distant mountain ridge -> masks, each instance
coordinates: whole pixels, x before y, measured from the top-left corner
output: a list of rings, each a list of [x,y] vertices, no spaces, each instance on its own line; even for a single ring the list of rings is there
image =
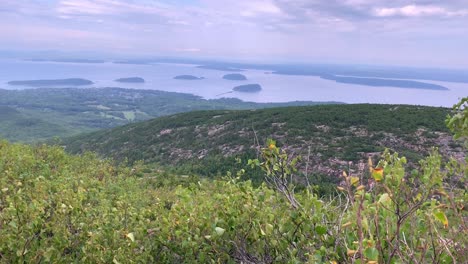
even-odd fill
[[[74,86],[78,86],[91,85],[95,83],[91,81],[86,79],[78,78],[69,78],[67,79],[61,79],[39,80],[32,80],[16,81],[12,81],[8,82],[9,85],[22,86],[42,87],[53,86],[68,86],[66,85]]]
[[[353,84],[370,86],[379,87],[391,87],[411,89],[441,90],[450,90],[442,85],[433,84],[424,82],[408,80],[391,79],[373,78],[362,77],[340,76],[327,75],[323,75],[319,77],[326,80],[336,81],[337,83]]]

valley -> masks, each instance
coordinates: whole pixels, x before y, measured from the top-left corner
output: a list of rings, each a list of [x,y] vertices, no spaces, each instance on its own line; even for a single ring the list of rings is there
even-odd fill
[[[238,99],[226,98],[207,100],[195,95],[162,91],[116,88],[42,88],[38,89],[12,90],[0,90],[0,107],[6,107],[16,115],[8,115],[4,113],[5,119],[0,124],[0,137],[13,141],[20,141],[31,142],[48,139],[55,137],[65,137],[85,132],[95,131],[100,129],[109,128],[166,115],[197,110],[232,109],[250,109],[297,105],[308,105],[339,102],[309,102],[271,103],[262,103],[244,102]],[[19,115],[22,119],[16,119]]]

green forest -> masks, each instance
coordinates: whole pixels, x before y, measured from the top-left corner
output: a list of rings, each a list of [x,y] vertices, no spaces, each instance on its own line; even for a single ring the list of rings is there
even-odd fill
[[[246,102],[232,98],[224,98],[209,100],[190,94],[149,90],[114,88],[46,88],[15,90],[8,90],[0,89],[0,113],[1,117],[0,130],[0,137],[17,142],[35,142],[56,137],[67,137],[86,132],[96,131],[102,129],[116,127],[130,123],[183,112],[202,110],[229,109],[233,110],[246,109],[254,109],[285,106],[327,104],[337,102],[314,102],[260,103]]]
[[[111,158],[105,159],[87,151],[77,155],[68,154],[61,145],[29,145],[0,141],[0,263],[285,263],[467,263],[466,182],[468,174],[466,157],[462,160],[443,156],[435,146],[417,162],[417,166],[409,166],[409,159],[391,149],[383,150],[379,157],[369,157],[364,173],[342,172],[334,192],[326,196],[318,195],[313,183],[306,181],[301,189],[293,179],[301,176],[299,165],[304,157],[293,152],[278,140],[269,139],[262,143],[255,157],[235,161],[262,172],[263,182],[255,185],[245,176],[249,173],[243,168],[233,169],[222,177],[213,179],[167,172],[143,162],[117,163]],[[466,153],[468,132],[468,98],[464,98],[452,111],[419,122],[435,122],[434,130],[426,133],[444,132],[451,133]],[[400,121],[400,130],[385,121],[385,115],[375,119],[368,119],[369,130],[383,129],[396,134],[406,131],[418,131],[413,122]],[[343,127],[348,127],[357,122],[358,115],[336,115]],[[277,110],[270,110],[270,114],[274,117]],[[290,110],[291,117],[299,110]],[[248,112],[238,112],[239,118]],[[330,117],[323,117],[324,123]]]
[[[259,148],[269,138],[276,140],[279,146],[304,158],[298,165],[300,169],[299,173],[304,175],[306,165],[309,165],[308,180],[320,183],[319,191],[321,195],[334,190],[334,186],[339,181],[336,175],[340,175],[343,170],[361,173],[369,155],[378,157],[387,148],[406,156],[411,166],[430,153],[433,146],[438,146],[443,159],[447,159],[451,156],[464,154],[461,144],[453,139],[444,122],[445,118],[451,111],[446,108],[394,105],[354,104],[352,105],[330,105],[277,108],[236,111],[219,110],[215,111],[199,111],[168,116],[115,128],[63,139],[59,144],[63,145],[68,152],[76,154],[91,151],[97,152],[100,156],[131,164],[138,161],[178,174],[187,175],[194,174],[214,178],[222,176],[228,171],[246,169],[246,175],[242,177],[250,179],[256,184],[263,182],[263,176],[258,169],[245,168],[245,164],[238,164],[237,159],[247,160],[257,157]]]

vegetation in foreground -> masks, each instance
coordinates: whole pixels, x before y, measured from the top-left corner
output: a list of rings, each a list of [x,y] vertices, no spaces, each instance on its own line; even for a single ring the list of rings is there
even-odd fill
[[[444,163],[436,151],[420,162],[420,170],[406,171],[406,159],[388,151],[384,152],[382,160],[368,163],[368,173],[361,175],[343,175],[343,184],[338,188],[339,194],[332,199],[316,197],[311,187],[296,193],[289,179],[296,172],[295,161],[272,141],[262,150],[258,160],[250,160],[249,164],[264,171],[266,183],[255,189],[249,181],[239,181],[242,171],[223,180],[205,180],[148,173],[139,163],[132,168],[115,166],[88,153],[81,156],[67,155],[61,147],[43,145],[34,147],[2,141],[0,147],[0,261],[4,263],[74,262],[91,263],[173,262],[196,263],[370,263],[466,263],[467,240],[468,230],[466,224],[466,180],[468,173],[466,162],[449,161]],[[457,113],[446,123],[459,139],[468,136],[468,112],[466,100],[456,108]]]

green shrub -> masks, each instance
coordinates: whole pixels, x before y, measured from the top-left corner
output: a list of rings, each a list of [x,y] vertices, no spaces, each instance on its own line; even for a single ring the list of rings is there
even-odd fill
[[[249,165],[263,170],[266,183],[255,187],[251,181],[239,181],[246,176],[244,170],[220,180],[200,179],[189,175],[181,176],[150,170],[140,163],[135,163],[133,167],[115,166],[112,161],[102,160],[89,152],[79,156],[67,155],[61,147],[20,145],[0,140],[0,263],[175,263],[369,263],[467,263],[466,188],[467,164],[453,159],[444,163],[436,150],[420,162],[420,170],[406,171],[406,159],[388,151],[384,152],[382,160],[375,166],[370,161],[368,175],[343,175],[340,194],[331,200],[318,198],[313,186],[314,181],[301,191],[296,190],[291,179],[297,172],[298,157],[292,157],[272,141],[263,149],[259,160],[251,160]],[[466,108],[456,108],[454,118],[446,122],[459,138],[466,137]]]

